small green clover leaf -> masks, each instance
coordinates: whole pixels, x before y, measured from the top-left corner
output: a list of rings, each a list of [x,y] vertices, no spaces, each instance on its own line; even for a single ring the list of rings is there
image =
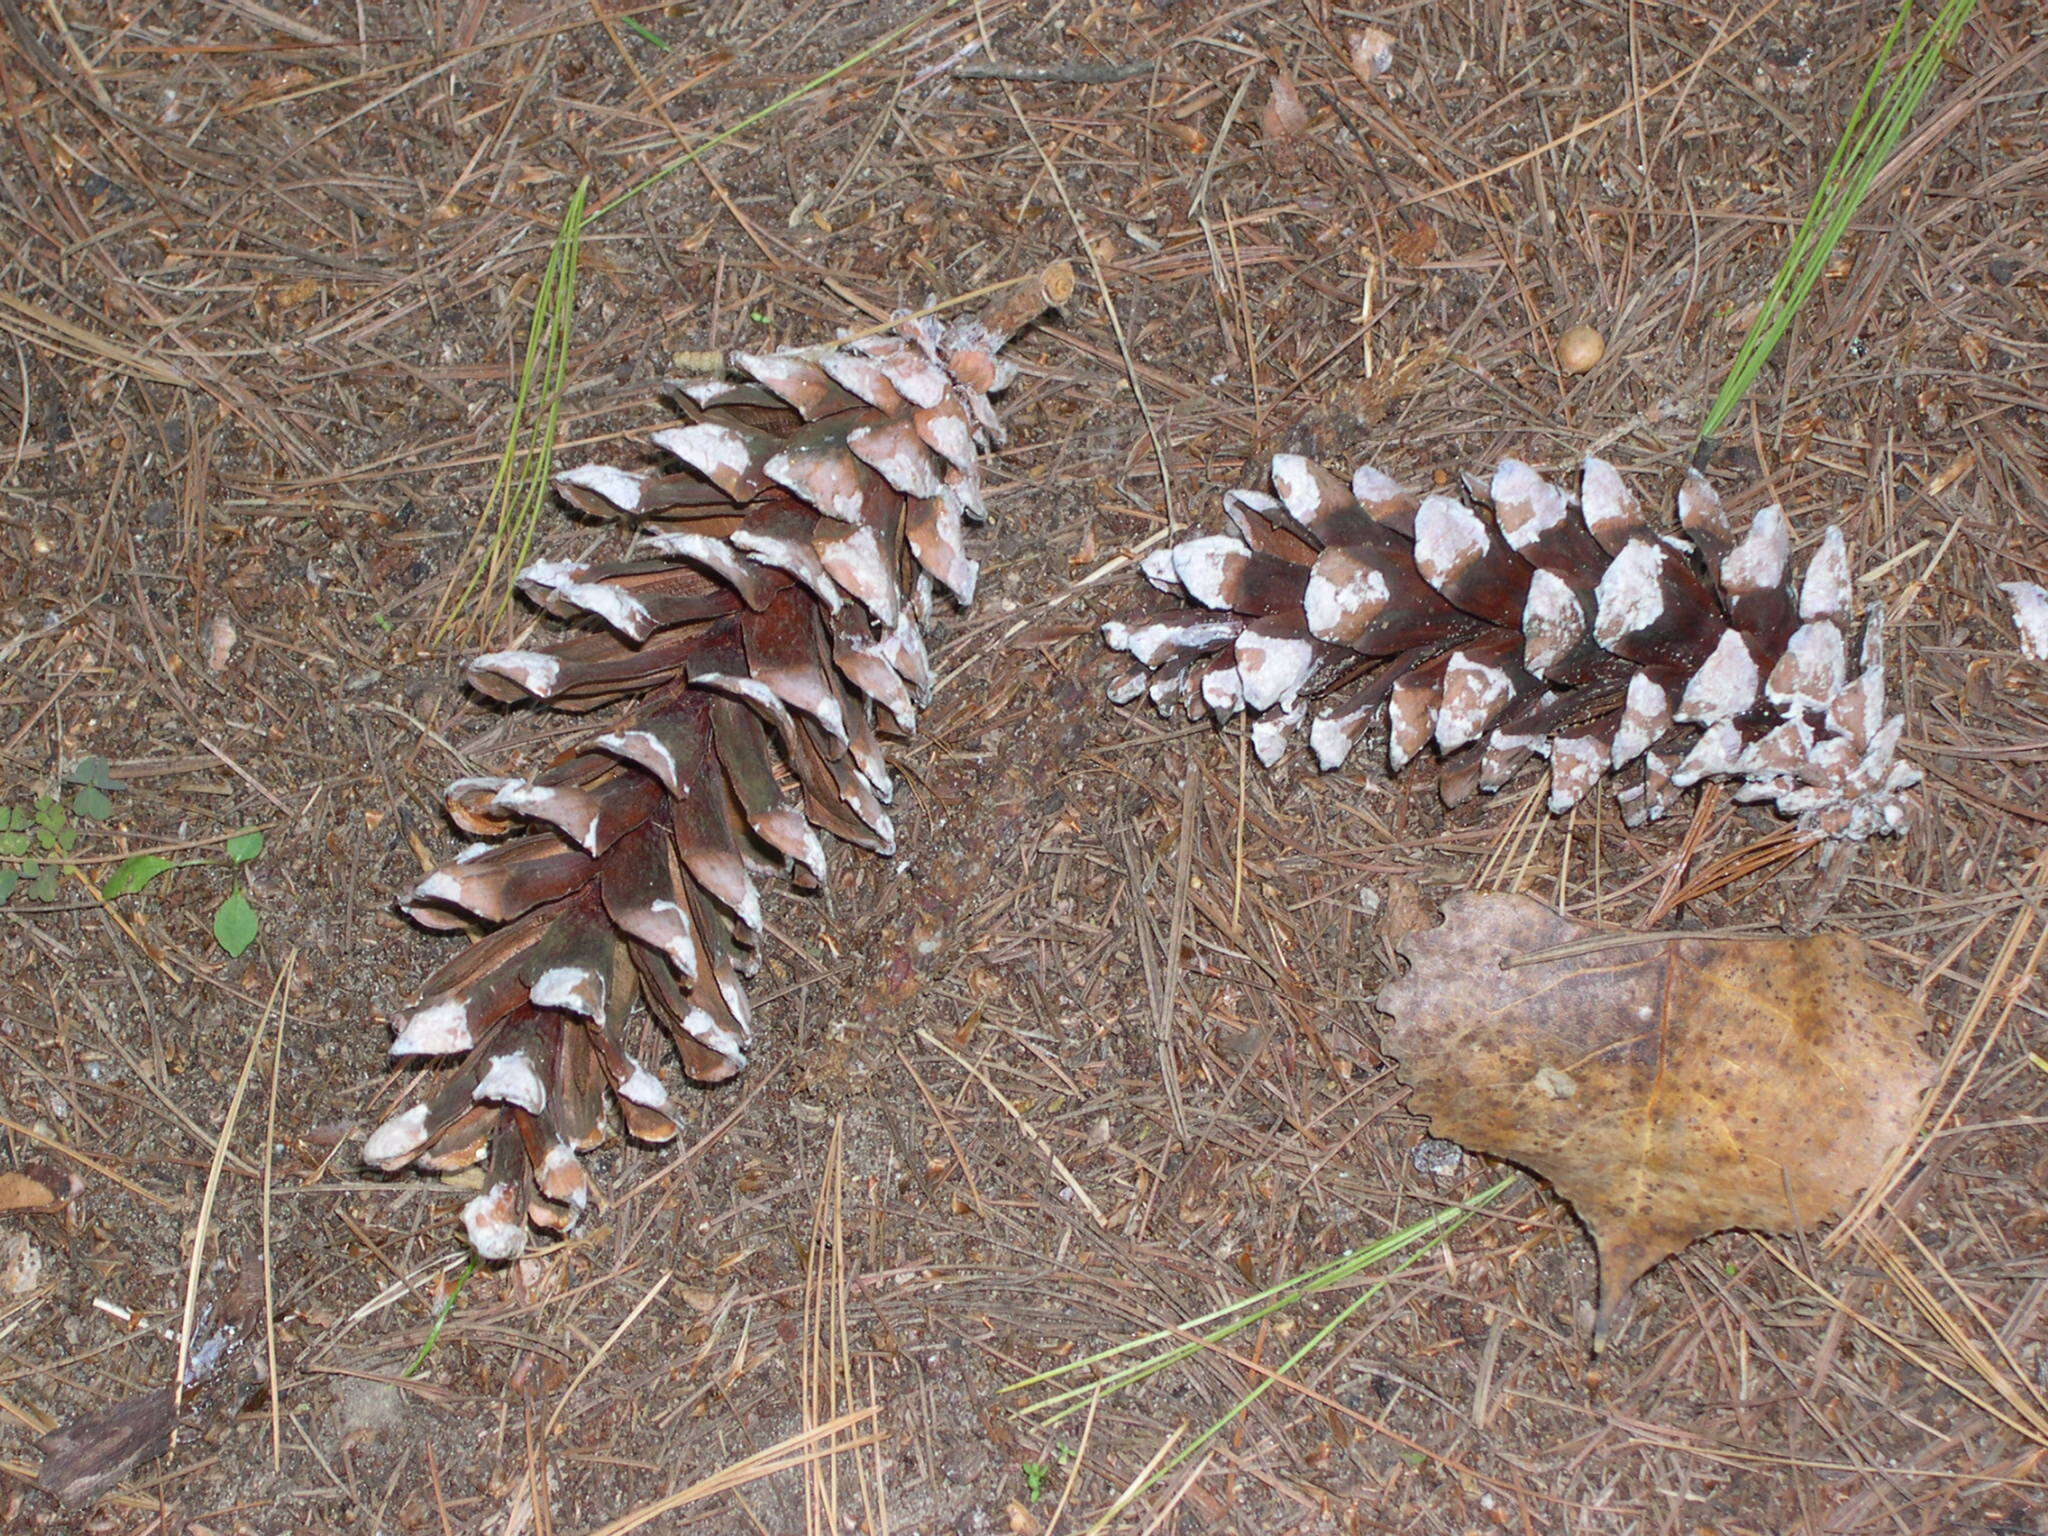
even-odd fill
[[[73,797],[71,808],[73,814],[86,820],[99,821],[105,820],[113,812],[113,803],[104,791],[94,785],[86,785],[77,789]]]
[[[94,789],[105,795],[125,788],[126,784],[111,777],[107,760],[98,756],[89,756],[82,759],[64,776],[65,782]]]

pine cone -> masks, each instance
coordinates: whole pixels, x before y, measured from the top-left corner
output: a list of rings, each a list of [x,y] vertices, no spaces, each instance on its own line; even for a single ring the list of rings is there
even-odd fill
[[[1856,840],[1904,830],[1919,770],[1895,759],[1904,721],[1885,712],[1880,610],[1869,611],[1853,678],[1847,652],[1852,590],[1845,538],[1828,527],[1794,588],[1788,520],[1775,504],[1738,520],[1703,475],[1690,471],[1677,499],[1682,537],[1654,530],[1613,466],[1588,457],[1576,499],[1520,461],[1503,460],[1488,483],[1467,477],[1468,498],[1410,492],[1369,466],[1345,483],[1300,455],[1277,455],[1270,466],[1274,496],[1238,489],[1223,498],[1235,534],[1195,538],[1146,556],[1143,574],[1180,605],[1103,626],[1106,641],[1141,664],[1110,693],[1121,704],[1147,693],[1163,714],[1250,715],[1253,747],[1270,767],[1303,720],[1320,767],[1336,769],[1383,711],[1391,766],[1398,772],[1433,741],[1441,758],[1440,791],[1450,805],[1505,784],[1535,756],[1550,760],[1552,813],[1570,810],[1609,772],[1632,772],[1619,797],[1630,826],[1661,818],[1683,789],[1707,777],[1741,780],[1735,799],[1769,803],[1815,835]]]
[[[984,516],[976,451],[1001,437],[989,398],[1015,374],[997,355],[1011,334],[1072,291],[1070,267],[1045,271],[982,321],[902,317],[891,332],[808,352],[732,355],[738,378],[676,385],[688,421],[651,434],[682,470],[650,473],[588,465],[557,477],[565,499],[593,517],[625,517],[643,536],[625,561],[593,565],[543,560],[520,575],[524,592],[575,629],[560,644],[477,657],[468,678],[488,698],[580,712],[631,701],[611,727],[531,778],[465,778],[445,793],[450,819],[480,841],[423,880],[401,904],[425,928],[487,930],[429,980],[391,1048],[393,1056],[461,1058],[435,1092],[371,1132],[361,1156],[377,1169],[487,1167],[486,1189],[462,1211],[472,1245],[493,1260],[524,1251],[528,1225],[570,1229],[594,1197],[578,1155],[604,1141],[607,1095],[631,1138],[661,1144],[678,1134],[663,1081],[626,1048],[626,1025],[637,999],[664,1029],[690,1079],[718,1083],[745,1068],[751,1030],[744,978],[755,969],[762,917],[757,877],[786,873],[802,889],[824,879],[825,855],[816,827],[886,855],[895,848],[883,731],[908,736],[931,685],[921,630],[937,584],[968,604],[978,571],[962,547],[962,521]]]

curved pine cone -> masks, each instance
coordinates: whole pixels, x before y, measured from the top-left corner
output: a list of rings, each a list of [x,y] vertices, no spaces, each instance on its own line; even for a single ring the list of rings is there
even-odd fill
[[[1397,772],[1434,742],[1447,804],[1502,787],[1535,756],[1549,759],[1552,813],[1571,809],[1609,772],[1630,773],[1618,796],[1630,826],[1662,817],[1683,789],[1707,777],[1740,780],[1735,799],[1768,803],[1816,835],[1857,840],[1904,830],[1919,770],[1896,759],[1904,719],[1885,710],[1880,610],[1870,610],[1851,664],[1851,568],[1841,530],[1827,528],[1795,581],[1788,520],[1775,504],[1744,520],[1731,514],[1704,475],[1690,471],[1678,497],[1678,533],[1657,530],[1612,465],[1587,458],[1576,497],[1517,460],[1502,460],[1489,481],[1467,478],[1467,497],[1412,493],[1370,466],[1344,482],[1300,455],[1274,457],[1271,494],[1236,489],[1223,502],[1236,533],[1195,538],[1146,556],[1142,571],[1176,605],[1104,625],[1105,640],[1140,664],[1110,691],[1119,704],[1148,694],[1164,715],[1250,716],[1254,750],[1270,766],[1302,723],[1321,768],[1340,767],[1373,722],[1385,716],[1389,764]]]
[[[460,1058],[433,1094],[372,1131],[361,1154],[376,1169],[488,1167],[485,1190],[462,1211],[472,1245],[487,1259],[522,1253],[529,1227],[566,1231],[594,1196],[578,1154],[603,1142],[608,1098],[632,1139],[662,1144],[679,1131],[661,1078],[627,1049],[626,1026],[637,999],[665,1031],[692,1080],[721,1082],[746,1066],[751,1017],[743,979],[754,971],[762,920],[758,878],[783,873],[807,889],[825,876],[820,829],[886,855],[894,850],[891,779],[880,734],[911,734],[931,682],[921,631],[937,586],[969,603],[978,571],[963,549],[962,521],[984,516],[977,452],[1001,437],[989,400],[1015,373],[998,355],[1010,334],[1072,290],[1071,271],[1051,268],[986,319],[901,318],[891,332],[806,352],[732,355],[733,379],[675,384],[687,420],[651,435],[680,468],[649,473],[591,465],[558,476],[560,493],[588,515],[626,518],[642,535],[624,561],[592,565],[543,560],[520,575],[526,595],[573,628],[557,645],[477,657],[468,678],[488,698],[576,712],[629,703],[610,728],[531,778],[465,778],[445,793],[449,817],[479,842],[424,879],[401,904],[425,928],[487,931],[428,980],[391,1047],[393,1056]]]

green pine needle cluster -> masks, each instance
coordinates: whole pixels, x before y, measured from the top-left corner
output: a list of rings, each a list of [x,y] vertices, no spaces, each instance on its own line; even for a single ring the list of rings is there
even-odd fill
[[[436,637],[448,635],[468,617],[479,632],[498,624],[510,610],[516,572],[524,566],[550,492],[553,459],[572,338],[576,283],[589,189],[587,176],[573,192],[550,250],[532,313],[508,432],[487,502],[471,544],[470,575],[452,604],[444,600]]]
[[[1701,438],[1709,445],[1735,411],[1821,279],[1833,255],[1935,79],[1951,44],[1976,8],[1976,0],[1943,0],[1935,19],[1888,84],[1878,91],[1913,10],[1912,0],[1903,1],[1776,276],[1702,425]]]
[[[1226,1411],[1124,1496],[1125,1504],[1197,1453],[1292,1371],[1353,1316],[1382,1293],[1395,1275],[1410,1267],[1518,1182],[1511,1174],[1459,1206],[1448,1207],[1325,1264],[1178,1326],[1159,1330],[1007,1386],[1004,1392],[1017,1392],[1066,1379],[1110,1361],[1123,1360],[1115,1368],[1039,1399],[1018,1411],[1050,1427],[1106,1397],[1223,1344],[1235,1336],[1282,1311],[1349,1282],[1375,1266],[1399,1258],[1384,1274],[1362,1289]]]

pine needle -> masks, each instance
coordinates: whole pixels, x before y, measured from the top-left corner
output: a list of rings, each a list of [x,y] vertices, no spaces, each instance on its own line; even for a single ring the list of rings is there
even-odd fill
[[[1976,8],[1976,0],[1944,0],[1934,20],[1880,96],[1877,90],[1912,12],[1912,0],[1903,1],[1787,253],[1701,428],[1702,447],[1708,447],[1735,411],[1817,285],[1848,228],[1898,144],[1915,111],[1931,87],[1951,44]]]
[[[602,205],[590,216],[594,220],[627,202],[699,159],[703,154],[801,100],[886,49],[925,22],[957,6],[961,0],[942,0],[933,6],[866,45],[827,70],[802,83],[778,99],[744,117],[686,151]]]
[[[471,574],[452,600],[445,594],[435,613],[434,638],[440,641],[468,623],[479,634],[499,623],[511,609],[514,574],[524,566],[551,489],[554,448],[571,341],[576,280],[589,186],[587,176],[572,195],[549,253],[533,309],[507,436],[486,504],[463,560]]]
[[[1281,1311],[1355,1278],[1367,1269],[1399,1256],[1399,1262],[1357,1295],[1230,1408],[1127,1493],[1124,1502],[1151,1486],[1213,1440],[1360,1310],[1382,1293],[1394,1276],[1413,1265],[1518,1181],[1512,1173],[1461,1206],[1449,1207],[1323,1265],[1178,1326],[1162,1329],[1004,1387],[1006,1394],[1054,1382],[1123,1356],[1140,1355],[1108,1372],[1042,1398],[1018,1410],[1049,1427],[1115,1393],[1217,1346]]]
[[[417,1375],[435,1351],[446,1323],[451,1316],[468,1281],[479,1269],[481,1261],[473,1252],[462,1271],[434,1313],[426,1338],[418,1351],[401,1373],[401,1378],[409,1380]]]

